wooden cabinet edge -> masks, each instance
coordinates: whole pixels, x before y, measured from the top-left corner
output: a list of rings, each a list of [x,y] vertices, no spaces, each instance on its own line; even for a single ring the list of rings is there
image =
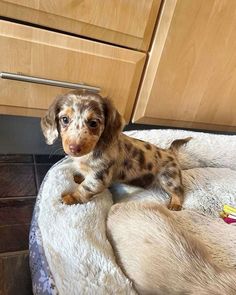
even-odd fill
[[[174,12],[177,0],[165,0],[162,9],[156,29],[150,51],[148,54],[148,59],[146,67],[144,71],[143,81],[142,81],[135,108],[132,120],[136,123],[140,118],[144,117],[146,108],[152,88],[154,83],[156,72],[157,72],[162,53],[166,40],[169,30],[171,22]]]
[[[22,107],[10,106],[0,105],[0,116],[3,115],[12,115],[17,116],[34,117],[41,117],[45,115],[46,110],[42,109],[38,109],[26,108]]]
[[[150,43],[155,30],[155,27],[156,23],[158,20],[159,10],[160,12],[162,0],[155,0],[154,2],[153,0],[152,6],[150,11],[149,20],[144,34],[144,38],[142,41],[142,45],[141,43],[140,48],[136,48],[146,52],[150,46]]]
[[[132,119],[132,123],[139,124],[144,124],[160,126],[164,126],[172,128],[178,128],[195,129],[202,130],[215,131],[236,132],[236,126],[223,125],[209,124],[201,122],[196,122],[178,121],[163,119],[154,118],[150,117],[141,116]]]
[[[136,64],[135,72],[134,77],[132,83],[130,87],[129,97],[133,98],[131,99],[127,99],[126,110],[124,114],[124,117],[127,123],[131,121],[132,112],[134,108],[135,104],[135,100],[137,95],[143,70],[145,62],[147,56],[144,52]]]

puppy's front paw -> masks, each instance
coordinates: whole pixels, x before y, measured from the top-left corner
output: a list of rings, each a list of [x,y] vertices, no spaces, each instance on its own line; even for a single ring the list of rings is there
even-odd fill
[[[171,197],[170,202],[168,206],[168,210],[169,209],[173,211],[180,211],[182,209],[182,205],[181,198],[178,196],[174,194]]]
[[[182,208],[181,204],[172,202],[170,202],[168,206],[168,210],[169,209],[173,211],[180,211]]]
[[[72,196],[74,195],[70,194],[65,194],[67,195],[62,196],[62,202],[67,205],[79,204],[77,203],[79,203],[77,199]]]
[[[81,184],[84,180],[84,179],[83,175],[79,174],[74,174],[76,175],[73,175],[74,180],[76,183]]]

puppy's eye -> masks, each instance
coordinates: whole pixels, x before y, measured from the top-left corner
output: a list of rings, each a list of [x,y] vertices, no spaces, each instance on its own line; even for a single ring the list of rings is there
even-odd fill
[[[62,118],[60,119],[63,125],[68,125],[69,123],[69,118],[66,116],[62,116],[64,117],[60,117]]]
[[[92,120],[88,122],[88,126],[91,128],[96,128],[98,126],[98,122],[96,120]]]

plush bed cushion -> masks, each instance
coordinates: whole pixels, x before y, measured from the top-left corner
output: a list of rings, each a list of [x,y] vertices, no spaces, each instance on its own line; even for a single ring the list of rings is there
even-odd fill
[[[77,187],[73,180],[73,173],[77,170],[70,158],[65,158],[50,169],[42,184],[37,200],[32,221],[30,236],[30,264],[32,276],[34,294],[63,294],[135,294],[131,284],[121,271],[117,264],[111,247],[106,238],[105,226],[107,214],[113,202],[112,197],[115,201],[136,200],[140,201],[147,200],[163,203],[168,203],[168,196],[157,187],[153,186],[149,191],[125,185],[114,185],[110,191],[106,190],[93,201],[84,205],[67,206],[61,203],[61,194],[66,191]],[[226,224],[217,216],[225,203],[236,206],[236,136],[218,135],[177,130],[149,130],[147,131],[133,131],[127,132],[128,135],[152,142],[163,148],[168,147],[173,139],[192,136],[193,140],[179,151],[179,159],[183,170],[183,179],[187,194],[183,211],[177,213],[180,221],[187,229],[192,231],[204,241],[218,263],[222,263],[226,266],[236,267],[236,226]]]

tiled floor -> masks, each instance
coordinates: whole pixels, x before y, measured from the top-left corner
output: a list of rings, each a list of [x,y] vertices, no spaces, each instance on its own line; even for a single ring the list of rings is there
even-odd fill
[[[31,294],[31,286],[28,263],[28,238],[31,219],[36,197],[41,183],[49,168],[56,162],[60,160],[63,156],[33,155],[0,155],[0,295]],[[14,293],[21,288],[21,293]]]

